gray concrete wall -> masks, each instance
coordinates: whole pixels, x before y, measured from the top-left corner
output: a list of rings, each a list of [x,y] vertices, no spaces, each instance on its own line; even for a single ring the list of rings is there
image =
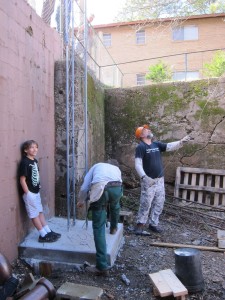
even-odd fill
[[[220,79],[202,80],[190,82],[180,82],[164,84],[156,84],[144,87],[121,89],[110,89],[106,90],[106,100],[105,104],[106,110],[106,152],[107,156],[117,159],[121,165],[126,186],[133,188],[138,186],[139,182],[134,166],[134,155],[136,146],[138,141],[135,138],[135,128],[149,122],[156,139],[168,142],[180,139],[189,133],[193,139],[190,143],[178,151],[169,153],[169,152],[163,154],[166,181],[173,192],[173,186],[175,178],[175,174],[177,166],[186,166],[200,168],[225,169],[225,156],[224,158],[225,147],[225,78]]]
[[[1,100],[0,109],[1,116],[0,121],[0,191],[0,250],[10,260],[17,258],[17,246],[26,234],[31,224],[28,220],[22,200],[18,197],[17,184],[17,169],[20,158],[20,144],[28,139],[36,139],[39,144],[39,151],[38,156],[40,167],[41,183],[42,187],[41,191],[45,213],[47,217],[54,216],[55,192],[54,150],[55,146],[54,99],[54,61],[59,60],[61,55],[60,38],[57,32],[53,29],[49,28],[28,4],[25,0],[18,1],[13,0],[9,1],[0,1],[0,25],[1,29],[0,48],[0,96]]]
[[[67,216],[66,175],[66,93],[66,76],[65,63],[60,61],[56,63],[55,72],[55,97],[56,109],[55,113],[56,129],[56,214],[60,216]],[[104,91],[93,79],[89,74],[88,76],[88,88],[87,92],[88,104],[87,102],[88,116],[88,168],[92,166],[93,164],[104,160],[105,156],[105,124],[104,101]],[[84,101],[84,82],[83,64],[78,58],[75,62],[75,80],[74,84],[75,88],[75,115],[74,120],[75,128],[75,169],[76,187],[78,192],[85,170],[85,115],[84,110],[85,106]],[[70,215],[73,216],[73,211],[71,207]],[[80,217],[80,215],[76,215],[76,217]]]

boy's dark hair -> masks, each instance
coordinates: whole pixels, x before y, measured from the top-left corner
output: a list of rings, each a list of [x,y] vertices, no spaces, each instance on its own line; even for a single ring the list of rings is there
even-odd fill
[[[25,141],[22,146],[22,154],[26,156],[27,155],[25,151],[26,150],[28,150],[32,144],[36,144],[38,148],[38,143],[36,141],[32,140],[27,140],[29,141]]]

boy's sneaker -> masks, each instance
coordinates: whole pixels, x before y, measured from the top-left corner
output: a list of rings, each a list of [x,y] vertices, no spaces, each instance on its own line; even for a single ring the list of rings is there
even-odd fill
[[[38,242],[43,243],[49,243],[57,241],[57,238],[54,236],[50,234],[52,233],[47,233],[44,237],[40,236],[39,237]]]
[[[60,233],[57,233],[51,230],[52,231],[48,234],[50,234],[58,239],[62,236],[61,235]]]

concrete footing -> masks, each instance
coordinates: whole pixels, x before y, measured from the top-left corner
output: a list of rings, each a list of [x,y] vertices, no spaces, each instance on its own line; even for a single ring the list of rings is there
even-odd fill
[[[19,246],[19,257],[23,259],[36,270],[38,274],[40,264],[46,263],[50,264],[52,269],[73,269],[77,265],[83,265],[85,261],[92,265],[95,265],[95,254],[96,254],[93,236],[92,226],[92,222],[88,220],[88,224],[87,228],[84,220],[76,220],[75,225],[68,226],[68,221],[64,218],[53,218],[48,220],[48,224],[51,229],[56,232],[61,233],[61,238],[57,241],[53,243],[39,243],[38,240],[39,235],[36,229],[32,230],[26,237],[23,242]],[[109,232],[109,228],[106,228],[107,258],[109,266],[113,266],[119,250],[123,243],[123,224],[119,223],[117,232],[112,236]]]

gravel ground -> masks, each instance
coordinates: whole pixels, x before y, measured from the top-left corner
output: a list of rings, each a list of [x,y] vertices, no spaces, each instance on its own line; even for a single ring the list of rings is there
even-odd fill
[[[52,282],[56,289],[60,287],[64,282],[70,282],[99,287],[103,289],[104,293],[101,299],[127,299],[131,300],[142,299],[159,299],[161,298],[153,296],[153,287],[150,281],[149,274],[166,269],[171,269],[175,272],[175,256],[174,252],[175,248],[151,246],[153,242],[176,243],[190,245],[217,247],[217,229],[221,229],[225,230],[225,217],[224,212],[213,212],[204,207],[193,207],[187,202],[184,207],[171,200],[165,204],[165,208],[160,220],[160,224],[164,230],[161,235],[152,233],[148,236],[136,236],[133,230],[136,223],[132,221],[124,224],[124,234],[125,242],[112,269],[107,277],[90,275],[82,268],[74,268],[74,272],[54,272],[46,278]],[[203,292],[190,294],[185,299],[218,300],[225,299],[225,259],[224,252],[200,251],[202,270],[205,286]],[[21,261],[17,260],[13,266],[14,272],[19,278],[21,282],[26,274],[33,271]],[[134,219],[137,209],[136,205],[127,202],[128,197],[123,203],[125,209],[132,207],[134,214]],[[173,297],[165,297],[161,299],[174,299]]]

